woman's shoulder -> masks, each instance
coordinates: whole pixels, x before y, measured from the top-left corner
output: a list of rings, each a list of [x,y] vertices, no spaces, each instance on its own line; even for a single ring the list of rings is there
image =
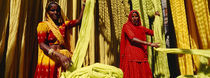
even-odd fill
[[[65,24],[70,22],[71,21],[67,20],[63,22],[65,23]]]
[[[43,22],[39,22],[38,25],[37,30],[40,31],[48,30],[49,29],[46,23],[44,22],[46,21],[41,21]]]
[[[126,28],[131,26],[127,23],[125,23],[124,25],[123,23],[123,28]]]
[[[45,24],[46,21],[41,21],[43,22],[40,22],[39,21],[38,26],[47,26],[46,22]]]

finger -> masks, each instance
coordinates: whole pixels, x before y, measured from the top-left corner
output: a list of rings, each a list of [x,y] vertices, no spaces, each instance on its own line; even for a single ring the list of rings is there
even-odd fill
[[[69,58],[68,57],[65,61],[69,63],[71,63],[71,59]]]
[[[69,65],[70,65],[69,62],[65,65],[65,69],[68,69]]]
[[[65,64],[62,64],[62,66],[65,70]]]
[[[65,63],[68,64],[71,62],[68,60],[66,60]]]
[[[65,62],[63,65],[63,68],[66,69],[69,67],[69,62]]]
[[[71,58],[68,58],[68,61],[71,61]]]
[[[65,72],[67,69],[64,65],[62,68]]]
[[[73,63],[72,59],[70,63],[71,63],[72,66]]]

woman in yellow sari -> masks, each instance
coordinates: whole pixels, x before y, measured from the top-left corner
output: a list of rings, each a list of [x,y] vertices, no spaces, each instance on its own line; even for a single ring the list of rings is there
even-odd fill
[[[34,78],[42,78],[40,77],[47,78],[58,78],[60,75],[61,71],[65,71],[70,65],[71,64],[71,60],[72,52],[70,52],[64,44],[66,41],[67,43],[66,36],[66,31],[74,26],[75,26],[81,23],[84,7],[83,7],[79,17],[78,19],[70,21],[66,21],[66,19],[61,10],[60,6],[56,2],[52,1],[53,2],[49,2],[46,8],[46,20],[42,22],[39,23],[37,28],[38,40],[39,44],[38,49],[39,47],[38,54],[38,62],[35,73]],[[85,6],[84,4],[82,5]],[[84,1],[85,4],[85,0]]]

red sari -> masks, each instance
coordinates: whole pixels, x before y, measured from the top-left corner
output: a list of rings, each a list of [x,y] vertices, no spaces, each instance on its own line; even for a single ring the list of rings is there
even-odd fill
[[[143,41],[146,41],[146,35],[153,35],[153,31],[142,26],[141,27],[140,18],[139,16],[139,25],[137,26],[133,25],[131,21],[133,12],[138,12],[134,10],[130,12],[127,23],[123,25],[121,36],[120,53],[120,68],[123,70],[124,74],[124,78],[153,78],[151,70],[149,66],[148,60],[147,45],[142,44],[133,42],[131,41],[134,37],[139,39]]]

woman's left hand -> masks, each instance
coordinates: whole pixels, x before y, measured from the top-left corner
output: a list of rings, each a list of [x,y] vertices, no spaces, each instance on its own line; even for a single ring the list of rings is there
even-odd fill
[[[155,14],[156,15],[160,16],[160,15],[159,11],[156,11]]]
[[[160,47],[159,44],[160,43],[153,43],[152,42],[151,47],[155,47],[156,48]]]

